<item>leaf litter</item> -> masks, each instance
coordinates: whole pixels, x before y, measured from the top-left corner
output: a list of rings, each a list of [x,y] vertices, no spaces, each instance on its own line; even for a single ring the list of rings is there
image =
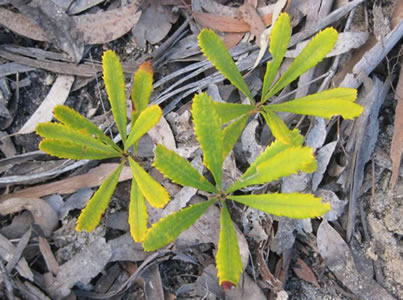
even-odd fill
[[[302,44],[312,34],[331,24],[361,23],[360,13],[369,14],[376,24],[390,24],[375,34],[382,40],[373,39],[370,27],[342,31],[333,58],[342,61],[334,69],[323,63],[298,84],[297,95],[320,88],[316,78],[324,74],[324,84],[360,87],[360,98],[368,112],[364,121],[329,121],[321,119],[286,119],[288,123],[310,133],[305,143],[315,148],[321,159],[320,169],[313,177],[299,174],[261,189],[292,191],[297,190],[309,192],[313,189],[333,206],[326,218],[330,223],[317,220],[301,221],[273,218],[274,228],[264,226],[266,220],[250,210],[241,213],[241,208],[233,207],[234,216],[240,215],[237,232],[246,271],[241,285],[226,296],[217,285],[215,268],[211,263],[211,254],[217,242],[218,230],[218,209],[214,207],[174,243],[173,249],[190,257],[181,261],[197,261],[202,264],[193,269],[194,280],[188,279],[167,287],[159,267],[164,261],[178,262],[165,253],[160,256],[144,252],[141,245],[133,242],[125,226],[101,228],[88,236],[74,233],[75,211],[83,206],[108,169],[80,162],[58,167],[45,175],[22,173],[12,178],[3,173],[3,186],[8,185],[8,192],[1,197],[0,204],[3,224],[1,244],[16,256],[6,256],[7,261],[15,259],[27,240],[39,244],[36,255],[43,256],[44,265],[39,267],[24,251],[15,268],[21,276],[29,279],[33,285],[40,285],[30,274],[31,269],[47,282],[43,290],[50,296],[57,297],[97,286],[93,291],[106,294],[123,289],[130,281],[130,273],[120,265],[127,260],[140,269],[152,265],[145,274],[158,288],[153,290],[143,284],[132,286],[144,291],[149,297],[164,290],[183,298],[191,294],[212,299],[227,297],[234,299],[248,295],[254,299],[268,296],[271,289],[260,274],[253,256],[256,252],[256,242],[266,241],[268,246],[261,251],[270,273],[284,284],[284,290],[279,291],[278,298],[291,296],[297,293],[308,295],[336,294],[340,298],[353,294],[357,297],[399,297],[399,270],[395,268],[401,261],[401,252],[397,246],[396,235],[402,234],[398,201],[402,194],[399,166],[401,158],[400,135],[401,81],[388,81],[376,68],[387,66],[386,54],[395,66],[402,62],[396,44],[402,35],[401,9],[396,9],[391,17],[385,7],[356,6],[363,1],[341,2],[331,11],[332,1],[320,1],[320,19],[305,1],[289,1],[286,8],[293,16],[293,45]],[[173,33],[183,20],[177,12],[191,19],[189,28],[168,48],[172,59],[167,59],[157,71],[161,81],[152,98],[155,103],[164,103],[165,99],[175,98],[175,105],[171,105],[170,112],[145,142],[151,144],[161,142],[196,163],[201,154],[195,142],[191,116],[186,105],[186,97],[215,83],[220,92],[228,90],[223,99],[235,102],[241,100],[217,74],[211,73],[199,52],[194,38],[203,24],[222,32],[224,40],[231,40],[234,57],[243,70],[252,70],[256,59],[245,59],[258,54],[259,35],[271,24],[274,6],[266,1],[245,1],[240,6],[228,1],[192,0],[192,12],[186,6],[190,1],[153,1],[144,5],[135,0],[124,6],[110,5],[97,1],[75,1],[70,7],[49,5],[46,1],[16,2],[0,8],[1,24],[11,30],[7,33],[14,48],[1,47],[0,54],[5,63],[17,62],[23,67],[8,69],[6,81],[14,84],[10,91],[13,96],[32,88],[32,84],[20,89],[21,77],[9,75],[22,72],[20,76],[32,80],[36,74],[55,72],[57,76],[94,78],[101,68],[82,51],[84,45],[104,44],[104,48],[119,47],[124,59],[124,68],[130,76],[136,68],[130,61],[133,45],[154,49]],[[251,120],[233,155],[225,165],[228,178],[237,178],[238,169],[243,170],[269,142],[259,119]],[[0,161],[9,166],[16,163],[23,171],[33,159],[39,158],[44,166],[52,164],[16,144],[16,153],[8,152],[8,158]],[[52,42],[58,48],[47,52],[45,58],[36,50],[29,57],[25,48],[15,48],[22,39]],[[178,206],[174,210],[203,199],[203,193],[172,186]],[[71,85],[59,90],[65,96],[48,97],[82,109],[89,103],[74,94]],[[375,279],[363,277],[359,272],[359,261],[351,257],[358,252],[374,265]],[[5,127],[6,134],[24,133],[27,140],[34,126],[10,113],[8,118],[17,120],[19,127]],[[28,114],[39,122],[51,118],[50,109],[38,107],[49,92],[42,92],[36,104],[40,117],[34,115],[33,110]],[[172,98],[165,97],[163,87],[189,74],[184,64],[190,64],[192,73],[186,80],[172,88]],[[127,209],[125,202],[114,196],[113,206],[106,214],[118,216]],[[334,165],[347,166],[339,178],[331,171]],[[101,101],[94,87],[83,85],[81,90],[90,89],[94,101]],[[30,227],[37,225],[46,235],[27,234]],[[56,26],[52,28],[37,20],[41,16]],[[57,19],[50,11],[61,8],[63,12]],[[290,268],[295,272],[286,280],[283,274]],[[113,284],[105,282],[108,277],[122,279]],[[342,237],[350,231],[351,240],[348,244]],[[255,41],[244,35],[249,32],[256,36]],[[324,264],[315,264],[317,257],[324,259]],[[33,42],[37,48],[45,48],[44,44]],[[90,263],[92,268],[82,268],[83,263]],[[313,33],[304,36],[302,28]],[[388,186],[394,186],[394,193],[390,193]],[[350,220],[350,227],[344,224],[346,218]],[[183,46],[174,47],[187,38]],[[12,239],[22,240],[17,246]],[[156,220],[162,212],[154,212]],[[353,181],[347,174],[354,172]],[[352,208],[346,213],[347,202]],[[270,59],[267,55],[262,58],[264,62]],[[366,135],[359,131],[365,126]],[[374,170],[368,167],[372,162],[375,166]],[[343,286],[333,279],[334,274]],[[263,63],[255,67],[261,71]],[[60,50],[71,56],[60,55]],[[245,222],[246,215],[253,221]],[[148,54],[139,53],[140,59]],[[27,12],[28,7],[38,8]],[[10,102],[4,106],[10,110]],[[45,182],[35,183],[38,178]],[[97,277],[102,272],[108,275]]]

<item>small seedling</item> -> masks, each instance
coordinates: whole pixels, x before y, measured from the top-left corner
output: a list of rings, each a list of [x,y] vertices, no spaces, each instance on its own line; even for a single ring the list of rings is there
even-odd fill
[[[291,142],[291,132],[282,119],[275,112],[284,112],[328,118],[339,115],[346,119],[352,119],[360,115],[363,108],[354,102],[357,96],[357,90],[348,88],[335,88],[282,103],[274,104],[268,102],[285,87],[294,81],[302,74],[319,63],[333,48],[337,40],[338,34],[334,28],[327,28],[317,34],[305,47],[285,72],[275,81],[276,74],[282,62],[291,38],[291,27],[289,14],[281,13],[274,25],[270,38],[270,45],[269,50],[272,56],[272,60],[267,65],[263,83],[260,102],[256,102],[252,95],[250,90],[221,39],[212,30],[204,29],[199,35],[199,44],[203,53],[222,74],[250,100],[250,105],[214,102],[217,111],[224,124],[234,119],[239,118],[231,131],[232,136],[238,138],[247,122],[248,116],[260,113],[264,118],[274,137],[286,144]]]
[[[69,107],[62,105],[56,106],[54,110],[54,117],[61,123],[54,123],[48,122],[39,124],[36,129],[37,134],[44,138],[38,146],[41,150],[59,158],[65,158],[78,160],[87,159],[97,160],[111,158],[120,158],[122,163],[106,178],[79,216],[76,227],[78,231],[85,230],[89,232],[95,229],[107,207],[118,182],[120,174],[124,166],[128,162],[132,171],[133,175],[129,208],[129,221],[131,234],[135,241],[143,241],[147,228],[148,217],[145,199],[151,205],[158,208],[164,207],[169,200],[169,193],[147,173],[136,161],[137,146],[140,138],[159,122],[162,115],[161,109],[156,105],[148,106],[149,101],[152,90],[152,83],[153,73],[150,61],[142,64],[134,77],[134,83],[132,89],[132,124],[130,132],[127,136],[127,114],[124,77],[121,64],[116,54],[112,51],[105,51],[102,61],[105,85],[115,122],[122,139],[123,148],[120,147],[109,137],[94,124]]]
[[[216,184],[211,183],[182,157],[161,145],[157,145],[154,166],[167,177],[177,184],[188,186],[210,193],[209,200],[181,210],[166,217],[153,225],[148,231],[143,244],[145,250],[150,251],[160,248],[175,240],[180,233],[191,226],[213,204],[218,203],[221,209],[220,233],[216,260],[220,285],[227,290],[238,283],[243,269],[236,235],[227,205],[229,200],[243,204],[262,211],[268,214],[293,218],[310,218],[319,216],[327,212],[330,208],[329,203],[321,203],[321,199],[311,194],[295,193],[280,193],[253,195],[233,195],[237,190],[253,185],[264,184],[301,171],[312,172],[316,170],[317,165],[311,148],[302,146],[303,138],[296,129],[291,132],[290,143],[284,143],[278,140],[272,143],[256,160],[236,182],[224,190],[222,179],[222,169],[224,160],[231,149],[225,140],[226,129],[222,130],[222,123],[211,98],[207,94],[203,93],[195,96],[193,100],[192,111],[195,132],[203,153],[203,163],[212,174]]]

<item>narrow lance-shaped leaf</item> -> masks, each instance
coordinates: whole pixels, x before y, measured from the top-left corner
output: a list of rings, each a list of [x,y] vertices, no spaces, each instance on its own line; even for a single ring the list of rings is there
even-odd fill
[[[158,105],[152,105],[142,111],[132,127],[131,131],[125,144],[125,150],[129,149],[132,146],[146,133],[153,127],[158,123],[162,115],[162,111]]]
[[[203,29],[200,33],[198,37],[200,47],[203,53],[218,70],[236,87],[246,96],[254,103],[254,101],[251,93],[239,70],[233,60],[225,45],[217,34],[213,31],[209,29]]]
[[[118,168],[113,171],[105,180],[101,185],[97,191],[89,201],[87,205],[80,215],[77,221],[76,230],[78,231],[85,230],[88,232],[94,230],[99,223],[102,215],[105,211],[111,198],[119,179],[119,177],[125,163],[121,163]]]
[[[187,229],[197,221],[217,199],[211,199],[211,200],[196,204],[167,216],[156,223],[154,223],[147,233],[147,234],[143,243],[143,246],[146,251],[153,251],[158,249],[168,244],[173,241],[178,237],[180,233]]]
[[[105,135],[105,133],[101,130],[93,123],[83,116],[76,111],[67,106],[63,105],[59,105],[54,108],[54,117],[65,125],[75,130],[77,130],[87,135],[94,136],[102,142],[112,147],[116,150],[120,152],[121,150],[113,141],[112,139]]]
[[[267,99],[274,95],[278,92],[283,88],[292,82],[309,69],[318,64],[333,48],[337,40],[338,33],[335,29],[331,28],[327,28],[320,32],[312,39],[295,59],[289,68],[280,78],[274,85],[265,98]]]
[[[104,52],[102,65],[103,67],[104,80],[106,89],[114,118],[115,121],[123,142],[125,145],[126,139],[127,111],[126,108],[125,82],[122,67],[120,61],[118,57],[112,50],[107,50],[109,51]]]
[[[311,194],[293,193],[276,193],[272,194],[249,195],[235,196],[229,196],[228,198],[243,204],[262,211],[268,214],[279,216],[285,216],[291,218],[296,218],[300,219],[305,218],[312,218],[320,216],[326,213],[330,210],[330,203],[321,203],[321,198],[318,198]]]
[[[117,157],[121,156],[119,152],[110,146],[103,143],[99,140],[97,140],[86,133],[78,131],[64,125],[57,123],[45,122],[37,125],[36,129],[36,133],[42,137],[51,139],[55,139],[65,141],[71,141],[75,143],[83,146],[90,147],[98,149],[103,152],[113,154]]]
[[[217,102],[213,101],[213,104],[215,109],[223,124],[225,124],[230,121],[245,114],[247,114],[251,112],[255,107],[253,105],[249,105],[234,103]]]
[[[204,156],[204,163],[213,175],[218,187],[222,187],[222,165],[224,160],[223,149],[223,134],[219,117],[214,108],[211,98],[205,93],[196,95],[193,99],[192,112],[194,123],[194,129]]]
[[[291,142],[291,132],[287,126],[284,122],[276,113],[265,107],[265,109],[262,113],[263,116],[274,137],[279,140],[283,143],[286,144],[290,144]]]
[[[262,95],[261,100],[263,103],[269,99],[265,97],[270,89],[276,74],[282,62],[290,41],[291,37],[291,27],[289,15],[283,12],[277,19],[274,25],[270,38],[270,46],[269,50],[273,57],[271,62],[267,63],[266,70],[263,83]]]
[[[129,162],[135,181],[136,179],[137,184],[143,195],[146,199],[153,207],[162,208],[168,203],[169,199],[169,195],[165,188],[164,188],[157,182],[146,172],[144,170],[140,165],[129,156]]]
[[[262,184],[288,176],[296,173],[299,171],[310,173],[315,171],[317,166],[312,149],[308,147],[293,147],[287,149],[268,159],[262,162],[256,166],[256,172],[249,177],[240,179],[233,184],[228,188],[227,193],[230,193],[250,185]]]
[[[218,273],[219,283],[225,290],[228,290],[239,283],[240,276],[243,270],[242,262],[236,234],[232,221],[225,202],[224,201],[221,210],[220,227],[220,231],[218,247],[216,258],[217,269]]]
[[[355,89],[343,88],[335,88],[318,93],[279,104],[272,104],[268,105],[268,108],[280,112],[289,112],[297,114],[310,115],[326,118],[330,118],[336,115],[340,115],[346,119],[352,119],[360,115],[363,111],[363,107],[355,103],[354,102],[358,93]]]
[[[132,179],[131,189],[130,200],[128,215],[128,220],[130,227],[130,231],[131,235],[136,242],[142,242],[144,239],[148,228],[147,227],[148,216],[147,209],[144,197],[137,185],[135,179]]]
[[[98,160],[110,158],[120,156],[115,152],[113,153],[109,151],[107,152],[93,147],[75,143],[70,141],[54,139],[48,139],[48,138],[41,141],[39,145],[39,149],[51,155],[61,158],[65,158],[77,160],[87,159]]]
[[[135,73],[133,83],[131,94],[132,102],[133,106],[132,117],[132,126],[139,115],[147,106],[149,102],[153,87],[152,85],[153,79],[153,74],[152,65],[151,61],[147,61],[141,64],[137,72]]]
[[[233,148],[235,144],[239,138],[243,130],[244,129],[249,118],[249,115],[243,115],[243,116],[233,122],[224,129],[224,141],[223,148],[224,158],[228,155]]]
[[[154,166],[163,174],[175,183],[179,184],[183,186],[188,186],[196,188],[205,191],[213,193],[217,192],[216,188],[203,176],[194,168],[191,165],[187,160],[183,158],[173,151],[169,150],[165,146],[158,144],[155,150],[155,157]]]

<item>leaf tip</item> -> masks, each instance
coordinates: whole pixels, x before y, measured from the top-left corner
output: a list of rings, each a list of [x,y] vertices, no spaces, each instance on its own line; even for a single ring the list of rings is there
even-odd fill
[[[152,61],[150,60],[148,60],[146,61],[139,66],[139,71],[143,71],[148,73],[153,74]]]
[[[221,288],[222,288],[226,291],[228,291],[235,288],[236,286],[233,282],[227,281],[222,281],[220,284]]]

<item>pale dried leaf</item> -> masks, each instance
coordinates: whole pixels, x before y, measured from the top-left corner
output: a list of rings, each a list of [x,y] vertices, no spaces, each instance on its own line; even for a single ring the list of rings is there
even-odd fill
[[[325,172],[338,142],[334,140],[334,142],[329,143],[319,149],[316,156],[317,164],[318,164],[317,171],[313,174],[312,183],[312,190],[315,192],[323,178]]]
[[[163,115],[157,125],[155,125],[152,129],[148,131],[148,135],[151,137],[155,144],[161,144],[163,145],[170,150],[175,151],[176,149],[176,145],[174,136],[169,124],[166,120],[164,116]]]
[[[329,221],[334,221],[338,220],[338,219],[344,211],[344,209],[348,202],[348,200],[340,200],[338,196],[332,191],[323,189],[319,189],[315,194],[317,196],[322,198],[322,202],[325,203],[327,202],[330,203],[331,208],[329,212],[324,216]]]
[[[119,164],[115,163],[106,163],[95,168],[83,175],[75,176],[54,182],[20,190],[14,193],[3,196],[1,199],[8,199],[14,197],[41,197],[57,193],[60,194],[69,194],[83,188],[99,186],[113,170],[115,170]],[[129,166],[125,166],[122,171],[119,178],[119,182],[128,180],[132,178],[132,173]]]
[[[38,123],[44,122],[51,121],[53,116],[52,113],[54,107],[58,105],[62,104],[66,101],[69,94],[75,78],[74,76],[64,75],[59,75],[56,80],[46,97],[41,104],[30,118],[24,125],[17,133],[20,134],[26,134],[34,132],[34,131]]]
[[[319,226],[317,234],[317,241],[319,252],[327,266],[340,281],[352,292],[360,299],[385,299],[390,300],[395,299],[380,285],[373,279],[364,276],[357,271],[350,249],[346,243],[335,229],[334,229],[324,220]]]
[[[77,31],[82,34],[85,44],[103,44],[117,39],[131,30],[136,25],[140,18],[142,12],[138,11],[138,6],[134,3],[132,4],[108,11],[100,12],[93,14],[87,14],[75,17],[73,17],[77,27]]]
[[[397,102],[395,113],[394,131],[392,140],[390,157],[391,156],[393,166],[392,175],[390,183],[393,190],[397,182],[399,175],[399,170],[401,162],[403,151],[403,68],[401,68],[398,83],[396,87],[395,94],[395,98]]]
[[[0,254],[3,260],[7,261],[7,262],[11,260],[15,251],[16,250],[14,246],[7,238],[0,234]],[[18,262],[16,266],[16,268],[19,274],[23,277],[27,279],[32,281],[34,280],[34,276],[25,258],[21,258]]]
[[[39,198],[22,198],[11,198],[1,202],[0,205],[0,214],[4,215],[19,212],[23,210],[27,210],[30,211],[34,218],[35,223],[39,225],[46,236],[49,236],[58,225],[58,217],[56,211],[45,201]]]
[[[228,299],[235,300],[254,299],[252,300],[263,300],[267,299],[260,287],[257,284],[247,273],[243,273],[243,274],[239,283],[237,287],[226,292],[226,295]]]

